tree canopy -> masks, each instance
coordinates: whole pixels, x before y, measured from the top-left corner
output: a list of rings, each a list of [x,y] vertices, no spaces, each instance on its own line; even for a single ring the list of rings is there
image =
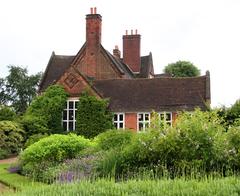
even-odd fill
[[[24,113],[27,108],[30,104],[32,100],[36,95],[37,91],[37,88],[41,78],[42,73],[38,73],[34,75],[28,75],[28,71],[27,68],[23,68],[18,66],[10,65],[9,67],[8,65],[9,71],[9,75],[5,78],[0,78],[0,103],[2,104],[6,104],[11,105],[18,114],[20,114]]]
[[[172,63],[167,65],[164,69],[163,72],[172,75],[174,77],[190,77],[199,76],[200,74],[200,70],[194,65],[191,62],[187,61],[177,61],[176,63]]]
[[[52,85],[47,88],[45,92],[38,96],[33,100],[31,104],[28,108],[24,116],[23,120],[23,124],[25,129],[29,135],[47,132],[52,133],[59,133],[63,132],[62,121],[62,112],[65,106],[68,95],[65,91],[63,87],[59,85]]]

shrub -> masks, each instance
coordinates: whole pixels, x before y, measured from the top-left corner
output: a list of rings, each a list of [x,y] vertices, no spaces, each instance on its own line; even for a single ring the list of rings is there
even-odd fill
[[[135,134],[131,131],[127,130],[110,130],[108,131],[107,131],[98,135],[95,139],[97,142],[99,148],[103,150],[108,150],[113,148],[117,148],[120,149],[126,145],[130,143],[134,135]]]
[[[21,128],[16,122],[8,121],[0,121],[0,149],[10,153],[10,154],[19,152],[23,145],[23,138],[24,132]]]
[[[8,156],[9,152],[5,149],[0,148],[0,160],[6,158]]]
[[[87,138],[92,138],[101,133],[109,129],[113,128],[112,117],[113,117],[111,113],[107,110],[108,105],[108,101],[107,100],[99,99],[94,96],[90,96],[87,92],[85,92],[81,94],[78,105],[76,123],[76,133],[82,135]]]
[[[0,106],[0,121],[6,120],[10,121],[14,120],[14,119],[16,116],[15,112],[9,107],[7,106]]]
[[[45,132],[46,128],[51,133],[59,133],[63,132],[62,121],[62,112],[65,106],[67,98],[67,94],[62,86],[57,85],[53,85],[49,87],[48,87],[46,91],[42,94],[34,99],[31,104],[27,110],[26,115],[28,128],[32,133],[30,134],[34,134],[38,133],[35,131],[40,131],[40,134],[41,133]],[[34,120],[36,120],[36,125],[34,121]],[[31,123],[32,123],[34,124],[32,126]],[[38,128],[34,130],[34,128]],[[30,124],[30,128],[29,127]]]
[[[47,134],[37,134],[30,136],[27,140],[24,145],[24,148],[26,148],[31,145],[39,141],[39,140],[44,138],[48,136]]]
[[[53,167],[62,162],[66,159],[70,159],[74,158],[78,155],[80,151],[92,145],[91,144],[90,141],[82,137],[73,134],[67,135],[62,135],[56,134],[48,137],[44,138],[37,142],[33,144],[23,151],[24,152],[20,155],[20,159],[23,169],[23,173],[28,174],[34,175],[38,178],[44,170],[45,171],[51,167]]]

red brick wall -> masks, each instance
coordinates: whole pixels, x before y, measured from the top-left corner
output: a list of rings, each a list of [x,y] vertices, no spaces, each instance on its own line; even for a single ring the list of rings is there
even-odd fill
[[[137,113],[125,113],[125,127],[126,129],[130,129],[134,131],[135,132],[137,132]]]
[[[138,34],[134,34],[136,35],[124,35],[123,38],[123,62],[128,65],[132,70],[134,72],[140,72],[140,66],[141,62],[140,55],[140,37],[142,37]]]

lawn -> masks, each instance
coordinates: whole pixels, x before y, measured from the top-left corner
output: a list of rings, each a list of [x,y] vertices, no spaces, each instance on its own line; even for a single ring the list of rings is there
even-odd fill
[[[131,180],[117,183],[112,180],[100,179],[92,182],[88,181],[83,181],[78,183],[64,184],[55,184],[48,186],[38,186],[37,188],[33,187],[27,188],[21,192],[6,194],[12,196],[26,196],[24,195],[33,196],[39,195],[49,196],[88,195],[99,196],[103,196],[107,195],[116,196],[128,195],[135,196],[141,196],[146,195],[155,196],[180,196],[178,195],[187,196],[213,196],[217,195],[226,196],[238,196],[240,192],[240,182],[239,178],[233,177],[229,177],[227,178],[211,179],[193,180],[176,179],[174,180],[165,179],[159,180]]]
[[[7,168],[11,165],[6,163],[4,164],[0,164],[0,183],[1,183],[8,186],[12,190],[24,190],[29,187],[47,186],[42,183],[36,182],[34,182],[30,179],[24,176],[18,175],[20,174],[13,173],[9,173],[7,169]]]

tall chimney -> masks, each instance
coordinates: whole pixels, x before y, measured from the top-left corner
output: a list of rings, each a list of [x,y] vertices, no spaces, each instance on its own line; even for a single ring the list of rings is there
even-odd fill
[[[126,35],[123,35],[123,62],[129,66],[133,72],[140,72],[141,57],[140,56],[140,47],[141,35],[139,34],[137,34],[137,29],[133,35],[133,30],[131,30],[131,34],[129,35],[128,35],[126,30]]]
[[[95,8],[91,8],[90,10],[90,14],[86,15],[86,62],[88,62],[88,65],[86,69],[84,70],[85,74],[91,77],[95,78],[97,73],[96,74],[97,68],[97,63],[100,50],[101,42],[101,34],[102,20],[102,16],[99,14],[97,14],[97,9]]]

